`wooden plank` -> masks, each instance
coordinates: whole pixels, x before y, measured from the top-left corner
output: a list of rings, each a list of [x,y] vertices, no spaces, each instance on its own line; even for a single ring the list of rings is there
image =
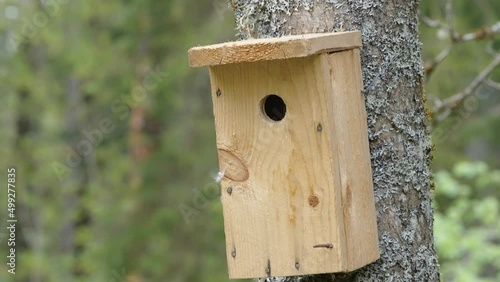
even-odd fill
[[[330,67],[330,78],[334,93],[332,118],[335,128],[334,134],[338,144],[336,155],[340,164],[340,175],[342,190],[342,203],[348,261],[348,270],[354,270],[374,261],[379,258],[378,238],[371,169],[364,96],[361,91],[362,79],[359,48],[347,51],[325,55]]]
[[[320,56],[215,66],[210,68],[220,169],[229,173],[222,179],[222,197],[228,266],[230,278],[242,278],[297,275],[346,271],[348,267],[345,245],[345,237],[340,189],[339,163],[332,149],[338,141],[332,140],[334,125],[330,115],[332,98],[332,93],[328,66]],[[286,102],[286,114],[282,121],[272,121],[263,113],[261,102],[268,94],[276,94]],[[332,248],[314,247],[319,244],[332,244]]]
[[[211,66],[236,63],[274,60],[301,57],[305,57],[317,54],[353,49],[361,47],[361,35],[359,31],[349,31],[347,32],[306,34],[302,35],[285,36],[280,38],[254,39],[191,48],[189,51],[189,63],[191,67]]]

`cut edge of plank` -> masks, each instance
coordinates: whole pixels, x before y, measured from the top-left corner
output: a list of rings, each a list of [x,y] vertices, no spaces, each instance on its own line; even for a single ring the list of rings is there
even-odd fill
[[[276,38],[252,39],[218,44],[191,48],[188,52],[189,56],[189,65],[193,67],[210,66],[236,63],[283,59],[309,56],[323,53],[354,49],[361,47],[361,33],[358,31],[349,31],[345,32],[325,33],[317,33],[298,35],[285,36]]]

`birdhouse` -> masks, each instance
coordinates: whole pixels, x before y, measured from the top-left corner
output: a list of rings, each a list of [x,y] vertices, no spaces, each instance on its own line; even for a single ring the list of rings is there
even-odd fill
[[[194,48],[189,50],[189,62],[191,67],[208,66],[210,71],[211,87],[221,181],[222,200],[229,278],[242,278],[301,275],[352,271],[379,259],[378,240],[364,98],[360,60],[361,35],[358,31],[333,33],[310,34],[267,39],[254,39]]]

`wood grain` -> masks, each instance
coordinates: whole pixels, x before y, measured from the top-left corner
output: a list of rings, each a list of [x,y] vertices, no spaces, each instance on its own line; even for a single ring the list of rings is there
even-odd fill
[[[370,157],[364,96],[361,91],[362,79],[359,48],[338,53],[328,54],[328,62],[330,69],[330,75],[332,87],[334,93],[332,118],[335,129],[334,134],[338,144],[335,154],[339,163],[341,184],[342,204],[348,263],[348,270],[353,270],[361,267],[379,258],[378,238]]]
[[[192,67],[221,65],[226,64],[247,62],[264,61],[301,57],[305,57],[321,53],[332,52],[357,48],[361,46],[361,35],[359,31],[347,31],[349,32],[326,33],[309,34],[288,36],[278,38],[254,39],[190,48],[189,53],[189,63]]]
[[[366,264],[378,258],[377,236],[364,103],[361,93],[361,76],[358,50],[351,50],[302,58],[221,65],[213,66],[210,70],[220,168],[231,173],[222,179],[222,198],[229,278],[242,278],[297,275],[347,271]],[[279,95],[286,104],[286,114],[282,121],[272,121],[262,110],[263,99],[270,94]],[[236,164],[236,168],[227,168],[229,164]]]

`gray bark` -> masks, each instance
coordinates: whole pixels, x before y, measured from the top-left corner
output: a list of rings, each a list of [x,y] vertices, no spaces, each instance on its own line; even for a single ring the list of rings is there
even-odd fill
[[[439,268],[433,240],[433,215],[431,205],[430,157],[431,143],[426,127],[423,92],[423,72],[418,34],[417,1],[377,0],[326,1],[302,0],[232,0],[231,4],[235,12],[237,27],[242,38],[278,37],[282,35],[349,30],[361,30],[363,38],[362,64],[374,185],[377,211],[381,258],[376,262],[349,274],[323,275],[300,277],[269,278],[264,281],[439,281]]]

